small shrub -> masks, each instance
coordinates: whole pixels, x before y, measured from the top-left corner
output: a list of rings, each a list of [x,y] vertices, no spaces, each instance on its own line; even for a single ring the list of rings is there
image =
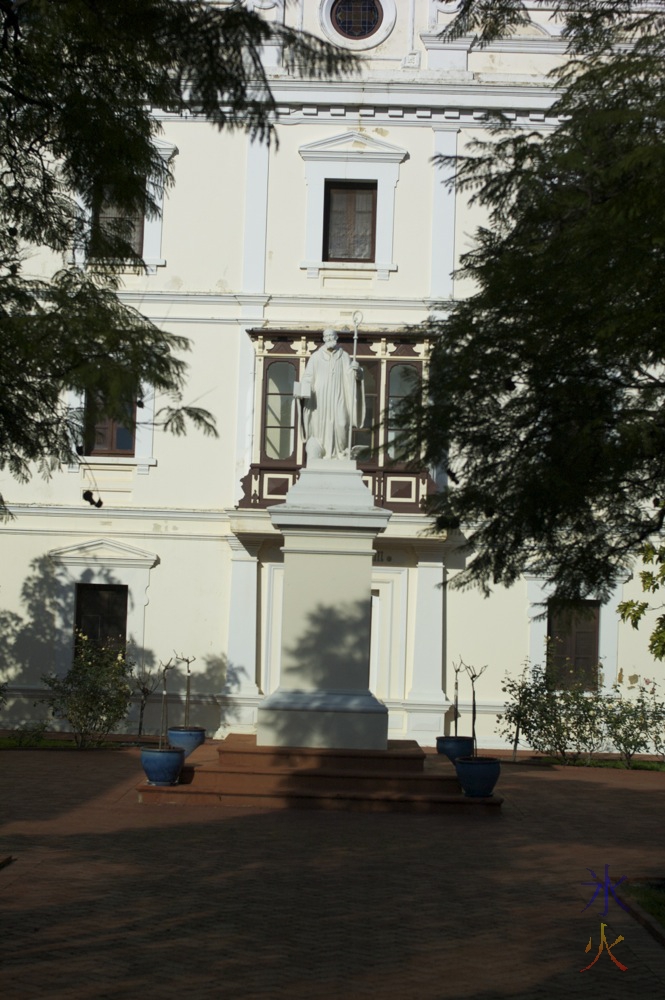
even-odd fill
[[[52,674],[43,676],[43,681],[52,693],[43,699],[50,708],[54,717],[65,719],[69,722],[78,748],[82,749],[100,744],[108,734],[115,730],[127,713],[131,697],[130,675],[133,665],[124,652],[110,646],[97,645],[82,633],[78,633],[75,656],[71,667],[64,679]]]
[[[586,691],[582,684],[573,684],[564,690],[554,690],[549,686],[546,671],[536,665],[531,672],[526,666],[519,678],[506,678],[502,689],[509,697],[503,715],[499,717],[498,731],[502,736],[510,738],[515,752],[520,739],[527,745],[538,752],[555,757],[566,764],[576,762],[581,758],[590,759],[592,754],[603,748],[606,741],[603,719],[603,697],[597,693]]]
[[[47,723],[43,721],[32,723],[26,723],[18,727],[14,732],[11,739],[14,744],[19,747],[31,747],[40,745],[43,741],[47,728]]]
[[[649,712],[650,718],[649,733],[650,739],[654,752],[659,756],[660,760],[665,762],[665,703],[657,697],[657,685],[655,681],[644,678],[645,683],[649,689]]]
[[[637,753],[645,752],[649,748],[652,728],[652,713],[648,698],[647,690],[641,685],[638,690],[638,696],[634,699],[622,698],[619,685],[615,684],[613,688],[615,695],[606,699],[605,712],[605,725],[609,741],[621,756],[627,767],[631,768],[633,756]]]

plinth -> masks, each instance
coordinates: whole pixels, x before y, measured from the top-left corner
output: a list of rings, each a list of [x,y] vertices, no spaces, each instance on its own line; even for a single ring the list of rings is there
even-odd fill
[[[271,520],[284,537],[284,589],[282,621],[280,685],[258,709],[257,745],[385,750],[387,746],[388,714],[386,706],[369,691],[369,668],[371,616],[371,579],[374,537],[386,528],[391,512],[374,506],[373,498],[353,460],[311,460],[287,495],[286,503],[269,508]]]

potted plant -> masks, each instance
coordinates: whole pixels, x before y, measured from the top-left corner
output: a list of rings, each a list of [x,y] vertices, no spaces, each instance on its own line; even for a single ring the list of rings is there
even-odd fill
[[[185,757],[185,750],[181,747],[175,747],[168,744],[166,735],[168,727],[167,678],[167,671],[173,668],[172,659],[165,664],[160,661],[162,684],[162,708],[159,741],[159,746],[155,748],[145,747],[141,749],[141,761],[149,784],[158,785],[173,785],[178,783]]]
[[[500,775],[500,762],[497,757],[477,756],[476,721],[477,710],[475,685],[477,680],[487,669],[486,665],[479,669],[465,663],[464,667],[471,682],[472,692],[472,718],[473,748],[471,754],[457,757],[454,762],[459,782],[465,795],[471,797],[487,797],[491,795]]]
[[[205,741],[206,733],[205,728],[197,726],[191,726],[189,721],[190,709],[190,699],[191,663],[195,661],[196,657],[187,657],[174,652],[176,660],[186,664],[186,687],[184,721],[184,725],[170,727],[167,732],[170,745],[182,747],[185,751],[185,759],[195,749]]]
[[[473,736],[458,736],[458,719],[460,714],[458,709],[459,697],[459,675],[462,670],[467,670],[466,666],[460,657],[459,663],[452,662],[455,675],[453,711],[454,715],[454,735],[444,735],[436,738],[437,753],[446,755],[454,765],[457,757],[473,754],[474,750]]]

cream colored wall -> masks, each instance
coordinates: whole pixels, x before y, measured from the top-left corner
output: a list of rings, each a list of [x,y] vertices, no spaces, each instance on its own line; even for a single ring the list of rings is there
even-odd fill
[[[430,128],[397,128],[369,127],[345,120],[316,126],[290,126],[281,130],[279,150],[272,154],[270,172],[266,291],[271,294],[285,294],[333,296],[346,293],[381,298],[387,297],[426,298],[429,294],[429,265],[431,249],[431,215],[433,176],[433,134]],[[306,258],[305,243],[308,191],[305,176],[305,164],[298,149],[306,144],[335,137],[348,131],[357,131],[400,148],[408,149],[409,156],[399,167],[399,178],[395,191],[395,215],[393,237],[393,259],[399,268],[386,281],[377,279],[376,272],[359,270],[321,271],[318,278],[309,278],[300,265]]]
[[[54,506],[32,516],[19,508],[17,520],[1,526],[3,567],[0,607],[25,616],[20,594],[32,560],[55,548],[99,538],[114,539],[158,555],[160,563],[150,570],[149,602],[145,610],[145,644],[158,658],[168,658],[173,650],[195,656],[193,688],[196,695],[218,694],[227,644],[231,559],[224,510],[233,507],[238,494],[236,461],[243,429],[247,389],[238,382],[246,359],[245,326],[351,326],[353,310],[362,309],[365,325],[394,329],[423,320],[430,291],[433,195],[438,176],[430,161],[435,146],[431,119],[415,117],[415,107],[434,105],[441,123],[444,109],[477,98],[460,127],[459,150],[483,132],[468,116],[501,94],[528,110],[531,93],[536,108],[542,77],[558,56],[548,54],[545,34],[542,50],[490,49],[471,55],[468,69],[493,75],[482,81],[469,73],[432,70],[419,33],[429,30],[430,0],[414,0],[413,47],[409,37],[411,4],[397,0],[397,27],[383,44],[366,50],[365,80],[338,86],[320,81],[311,89],[278,73],[275,88],[294,113],[279,126],[280,149],[269,152],[265,303],[243,299],[245,251],[263,254],[259,232],[245,232],[245,208],[264,193],[248,189],[249,144],[246,135],[219,133],[201,121],[165,118],[163,140],[179,148],[173,163],[175,185],[166,193],[161,248],[167,265],[148,275],[124,275],[125,299],[168,330],[192,339],[184,401],[210,409],[218,420],[219,440],[207,439],[193,430],[180,440],[155,429],[153,454],[158,463],[144,475],[130,465],[110,468],[92,462],[90,472],[61,470],[47,483],[36,476],[24,486],[4,475],[0,488],[11,503]],[[385,281],[351,272],[309,278],[299,265],[305,259],[306,198],[305,165],[298,148],[352,130],[365,131],[368,136],[408,150],[395,191],[393,258],[398,267]],[[453,698],[452,660],[459,657],[488,669],[478,683],[480,742],[496,746],[495,717],[503,702],[501,684],[506,671],[519,672],[530,648],[526,583],[498,591],[487,601],[478,592],[447,590],[444,692]],[[392,737],[408,724],[408,696],[412,685],[419,569],[407,559],[374,568],[374,585],[385,605],[379,634],[382,656],[375,664],[376,693],[394,702]],[[276,687],[282,574],[275,542],[266,546],[259,575],[261,624],[258,655],[265,692]],[[626,672],[665,675],[646,654],[647,626],[634,633],[627,625],[619,631],[619,662]],[[467,195],[458,195],[455,218],[455,260],[472,247],[473,232],[484,219],[481,210],[467,208]],[[297,25],[302,10],[305,28],[320,36],[317,3],[286,5],[287,21]],[[377,107],[379,119],[330,113],[349,104]],[[36,255],[29,265],[43,276],[60,262],[51,255]],[[462,680],[460,732],[470,728],[468,685]],[[104,499],[104,508],[91,509],[80,497],[87,486]],[[406,104],[409,122],[387,116],[392,99]],[[38,666],[31,660],[31,683],[49,666],[48,642]],[[403,525],[389,527],[385,537],[397,546],[408,533]],[[411,47],[421,54],[420,68],[401,66]],[[205,711],[208,729],[220,707],[211,698]],[[318,105],[318,116],[302,115],[307,100]],[[516,97],[510,89],[529,82],[524,73],[534,78]],[[469,294],[469,286],[457,283],[456,295]],[[536,21],[546,27],[546,15],[534,11]],[[432,745],[435,730],[421,740]],[[439,4],[438,24],[447,20]],[[539,36],[530,29],[519,38]],[[432,672],[441,669],[434,655]]]
[[[219,698],[225,678],[228,617],[224,595],[229,592],[230,554],[223,536],[229,531],[225,523],[177,522],[169,518],[128,521],[91,512],[91,518],[20,515],[2,528],[3,580],[0,592],[0,673],[14,691],[3,715],[6,724],[19,725],[32,718],[48,716],[44,705],[34,709],[32,703],[44,673],[62,670],[72,653],[75,583],[90,580],[90,569],[83,566],[69,566],[64,586],[58,581],[58,567],[48,556],[55,548],[80,544],[100,538],[115,539],[126,546],[156,554],[158,562],[144,575],[149,587],[130,588],[129,605],[144,634],[130,636],[139,645],[141,661],[152,667],[177,653],[197,657],[192,666],[193,703],[206,702],[202,710],[211,729],[219,726],[221,709]],[[174,707],[171,723],[181,722],[179,702],[184,693],[184,675],[181,667],[169,676],[169,687]],[[107,582],[126,584],[131,576],[120,564],[104,571]]]

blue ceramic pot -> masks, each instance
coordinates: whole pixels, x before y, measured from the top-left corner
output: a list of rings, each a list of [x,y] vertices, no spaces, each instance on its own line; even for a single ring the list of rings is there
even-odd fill
[[[458,779],[464,794],[471,797],[487,797],[491,796],[500,774],[500,762],[498,758],[492,757],[476,757],[469,756],[456,758],[455,765]]]
[[[191,752],[204,742],[206,737],[206,731],[203,727],[185,726],[168,727],[167,734],[169,744],[174,747],[182,747],[185,751],[185,758],[187,758]]]
[[[148,748],[141,748],[141,762],[149,784],[156,785],[174,785],[178,783],[185,757],[185,750],[181,747],[169,747],[164,749]]]
[[[440,736],[436,738],[437,753],[444,754],[454,763],[457,757],[464,756],[472,756],[474,748],[473,738],[464,736]]]

